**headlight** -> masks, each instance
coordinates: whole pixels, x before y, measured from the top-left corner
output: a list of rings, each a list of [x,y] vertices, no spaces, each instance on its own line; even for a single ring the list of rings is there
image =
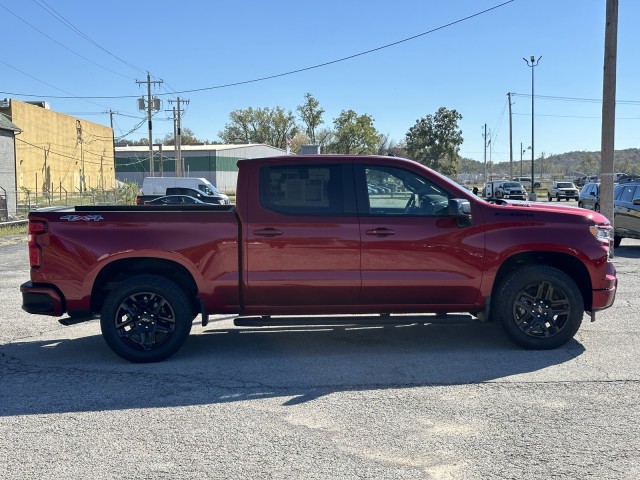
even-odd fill
[[[612,236],[612,230],[610,226],[605,226],[593,225],[589,227],[590,231],[595,238],[603,242],[607,242],[607,243],[611,240]]]

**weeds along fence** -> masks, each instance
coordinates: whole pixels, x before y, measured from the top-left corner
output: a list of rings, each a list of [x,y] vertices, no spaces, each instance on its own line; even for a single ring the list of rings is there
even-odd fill
[[[16,214],[18,218],[24,218],[32,210],[45,207],[87,205],[134,205],[136,196],[139,194],[139,187],[135,184],[128,184],[112,189],[100,189],[92,188],[82,192],[77,191],[71,192],[64,189],[37,192],[26,189],[17,192],[17,197]]]

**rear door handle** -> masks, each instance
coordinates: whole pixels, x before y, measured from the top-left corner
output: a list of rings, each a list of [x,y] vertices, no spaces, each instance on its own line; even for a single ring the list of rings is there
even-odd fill
[[[264,228],[262,229],[254,230],[253,234],[257,236],[268,237],[274,237],[282,235],[284,233],[280,230],[275,228]]]
[[[365,231],[366,235],[380,237],[384,237],[393,235],[396,233],[392,230],[387,228],[376,228],[374,229],[370,229]]]

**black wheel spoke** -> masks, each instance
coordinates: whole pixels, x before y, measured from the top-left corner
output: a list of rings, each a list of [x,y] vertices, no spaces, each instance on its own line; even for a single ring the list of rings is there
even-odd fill
[[[562,331],[571,313],[571,305],[564,291],[553,283],[548,281],[539,281],[528,285],[517,294],[513,306],[513,314],[514,320],[519,329],[525,334],[532,337],[545,338],[554,336]]]
[[[148,351],[154,349],[168,340],[175,330],[175,315],[171,306],[164,297],[158,294],[146,292],[140,292],[125,298],[119,306],[115,321],[116,330],[119,336],[126,344],[137,349]]]

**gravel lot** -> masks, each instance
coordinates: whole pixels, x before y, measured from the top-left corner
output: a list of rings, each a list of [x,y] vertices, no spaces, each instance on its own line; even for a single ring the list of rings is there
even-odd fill
[[[64,328],[55,318],[29,315],[20,309],[19,285],[29,277],[25,237],[0,239],[0,473],[2,479],[277,478],[333,479],[337,478],[518,479],[562,478],[573,479],[640,479],[640,325],[640,242],[625,240],[614,258],[620,278],[616,304],[591,324],[587,316],[575,340],[557,350],[541,352],[522,351],[508,342],[494,325],[464,322],[377,328],[273,328],[257,329],[234,327],[230,318],[219,317],[205,328],[196,325],[183,350],[166,362],[148,365],[134,365],[115,357],[102,341],[97,320]]]

